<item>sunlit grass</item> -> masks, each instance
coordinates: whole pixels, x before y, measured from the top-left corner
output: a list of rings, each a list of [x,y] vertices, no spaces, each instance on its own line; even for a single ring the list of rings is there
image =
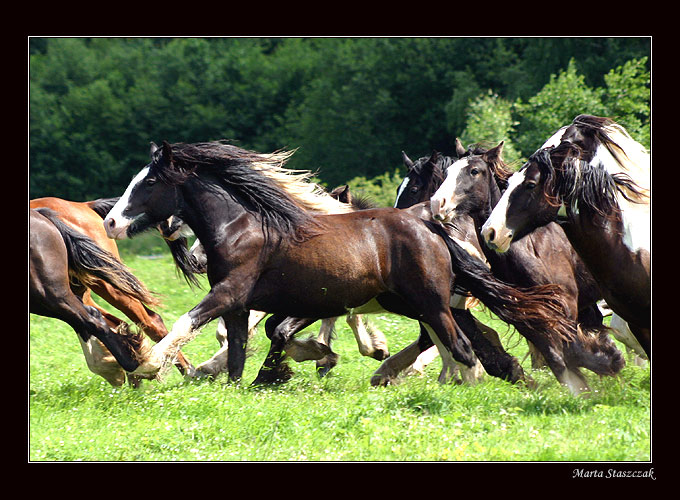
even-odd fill
[[[340,354],[340,362],[327,378],[317,377],[313,362],[291,363],[296,375],[287,384],[266,388],[250,388],[268,348],[268,342],[262,331],[253,339],[242,382],[234,384],[221,377],[215,381],[186,381],[174,370],[162,383],[145,381],[139,390],[128,386],[114,388],[88,371],[75,334],[65,323],[31,315],[30,326],[30,411],[29,458],[34,461],[244,461],[621,461],[650,461],[650,370],[628,365],[617,378],[602,378],[586,373],[594,391],[588,398],[571,396],[546,370],[531,371],[529,359],[522,364],[540,386],[536,391],[514,386],[489,376],[476,386],[440,385],[435,381],[441,362],[432,363],[424,377],[404,378],[400,384],[383,388],[371,387],[368,380],[380,363],[359,354],[353,336],[343,320],[338,321],[334,350]],[[148,259],[126,255],[126,262],[149,287],[162,295],[162,305],[158,310],[169,327],[206,293],[192,290],[176,276],[170,257]],[[412,321],[392,315],[378,315],[369,317],[387,336],[392,354],[416,339],[419,327]],[[196,364],[208,358],[217,348],[213,323],[182,351]],[[476,314],[501,333],[505,343],[520,360],[525,357],[526,344],[519,335],[480,309]],[[315,334],[319,325],[313,325],[299,335]]]

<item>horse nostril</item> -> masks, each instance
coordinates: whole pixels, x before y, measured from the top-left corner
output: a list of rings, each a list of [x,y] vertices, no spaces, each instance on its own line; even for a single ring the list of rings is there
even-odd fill
[[[115,220],[111,218],[107,220],[106,223],[109,228],[112,229],[115,227]]]
[[[491,228],[488,232],[487,235],[487,237],[488,241],[493,242],[495,238],[496,234],[495,235],[495,230]]]

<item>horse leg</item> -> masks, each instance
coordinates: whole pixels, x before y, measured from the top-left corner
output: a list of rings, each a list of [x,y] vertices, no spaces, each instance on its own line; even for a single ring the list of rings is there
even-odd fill
[[[292,374],[286,365],[282,363],[283,359],[285,346],[287,342],[294,334],[315,322],[317,318],[299,318],[285,317],[281,315],[274,315],[267,320],[265,327],[268,336],[271,340],[270,348],[266,358],[256,378],[253,382],[253,385],[266,384],[285,381],[289,379]]]
[[[227,339],[228,335],[224,318],[220,317],[216,331],[216,338],[220,346],[219,350],[208,360],[198,365],[196,369],[199,376],[205,375],[212,378],[216,378],[220,374],[228,371],[227,364],[229,343]]]
[[[229,374],[229,378],[234,381],[239,380],[242,376],[245,363],[247,342],[248,342],[249,322],[249,311],[244,310],[242,311],[235,311],[223,316],[227,333],[227,342],[229,346],[227,357],[227,369]]]
[[[126,373],[111,354],[98,339],[92,336],[86,341],[78,334],[78,338],[89,370],[93,373],[103,378],[110,384],[115,387],[121,386],[125,383],[126,377]]]
[[[176,358],[182,346],[194,339],[199,333],[201,328],[216,318],[231,312],[243,310],[236,302],[233,297],[246,296],[247,292],[233,283],[248,284],[248,280],[234,280],[234,282],[226,280],[215,285],[201,301],[192,309],[178,318],[169,333],[156,344],[134,373],[148,375],[163,372]],[[226,324],[227,330],[230,324]]]
[[[490,375],[515,383],[521,380],[526,382],[525,375],[518,360],[503,349],[497,334],[494,330],[479,322],[471,313],[469,309],[462,309],[452,308],[451,312],[456,322],[471,342],[474,351],[486,371]]]
[[[364,356],[368,356],[380,361],[386,359],[389,355],[386,339],[382,333],[378,330],[369,326],[367,321],[365,321],[362,315],[348,313],[345,320],[352,330],[358,345],[360,353]]]
[[[371,386],[384,386],[396,382],[399,374],[414,365],[420,355],[432,349],[436,349],[429,335],[421,323],[420,326],[419,339],[395,354],[387,358],[374,373],[370,380]]]
[[[135,323],[139,325],[146,335],[155,342],[159,342],[167,335],[168,331],[160,315],[150,310],[138,300],[130,297],[111,285],[103,281],[97,283],[92,285],[92,290],[104,300],[122,312]],[[180,373],[190,376],[195,373],[195,369],[180,351],[176,358],[176,365]]]
[[[318,336],[317,337],[317,341],[329,347],[330,348],[331,341],[334,336],[334,325],[338,318],[327,318],[322,321]],[[339,356],[336,352],[332,352],[321,359],[316,361],[316,367],[318,375],[321,377],[325,376],[337,363]],[[361,350],[361,344],[360,346],[360,352]]]

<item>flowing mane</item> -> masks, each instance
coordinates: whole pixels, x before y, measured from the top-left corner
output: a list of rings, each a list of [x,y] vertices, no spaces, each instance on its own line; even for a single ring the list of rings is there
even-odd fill
[[[536,162],[547,179],[545,184],[546,194],[557,203],[561,200],[573,207],[577,203],[582,207],[586,206],[598,213],[605,214],[620,208],[619,203],[623,200],[634,203],[649,203],[649,154],[642,145],[632,139],[624,128],[608,119],[583,115],[579,115],[570,126],[565,128],[561,143],[540,149],[530,157],[524,168],[531,162]],[[573,133],[579,133],[587,138],[576,142],[572,140]]]
[[[190,177],[196,178],[210,188],[226,189],[239,195],[248,203],[249,209],[262,217],[263,225],[294,235],[298,239],[311,235],[322,226],[313,215],[324,214],[345,213],[351,211],[350,207],[334,199],[319,186],[311,181],[312,172],[290,169],[283,167],[295,151],[282,151],[266,154],[249,151],[221,141],[189,144],[177,143],[171,145],[172,159],[170,163],[162,162],[160,156],[155,158],[151,165],[160,179],[171,185],[180,185]]]

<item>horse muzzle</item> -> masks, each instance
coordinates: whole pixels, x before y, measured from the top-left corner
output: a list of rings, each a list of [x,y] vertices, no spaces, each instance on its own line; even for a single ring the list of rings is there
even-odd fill
[[[127,230],[131,222],[126,221],[122,224],[113,217],[106,217],[103,223],[106,233],[109,238],[118,240],[127,238]]]
[[[491,249],[499,253],[504,253],[508,251],[514,236],[514,232],[506,227],[500,228],[492,226],[488,226],[485,224],[482,229],[481,234],[487,246]]]

